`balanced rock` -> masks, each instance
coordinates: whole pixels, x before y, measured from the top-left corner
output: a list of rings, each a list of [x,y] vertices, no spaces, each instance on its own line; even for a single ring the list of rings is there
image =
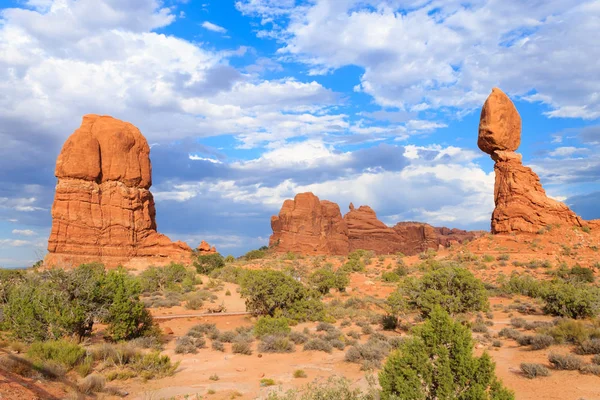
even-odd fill
[[[149,190],[152,183],[151,176],[150,149],[145,138],[134,125],[107,116],[85,115],[81,126],[66,141],[57,160],[55,174],[58,179],[52,211],[52,227],[48,245],[49,253],[45,260],[45,265],[66,267],[88,262],[99,261],[108,266],[115,266],[138,257],[158,258],[171,261],[188,261],[191,250],[185,243],[172,241],[156,231],[154,198]]]
[[[492,233],[527,232],[534,233],[551,224],[564,224],[572,226],[582,226],[586,223],[564,204],[547,197],[538,177],[532,170],[522,164],[522,156],[514,152],[520,144],[521,126],[521,119],[513,103],[500,89],[494,88],[485,103],[482,110],[479,128],[478,145],[481,150],[489,154],[495,162],[495,185],[494,194],[495,208],[492,215],[491,226]]]
[[[349,249],[348,230],[342,216],[338,205],[332,202],[324,200],[322,201],[311,192],[296,194],[294,200],[285,200],[278,216],[271,217],[271,225],[273,232],[268,245],[278,252],[286,252],[290,251],[305,254],[324,255],[322,254],[343,255],[347,254]]]
[[[481,150],[491,155],[495,151],[516,151],[520,144],[521,126],[521,118],[516,108],[513,103],[506,94],[497,88],[493,88],[492,92],[485,102],[481,112],[479,128],[478,145]]]

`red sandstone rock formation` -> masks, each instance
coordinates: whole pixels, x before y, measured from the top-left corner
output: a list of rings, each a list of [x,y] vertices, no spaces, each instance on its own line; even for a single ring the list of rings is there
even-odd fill
[[[202,240],[200,244],[197,248],[196,251],[201,254],[213,254],[217,253],[216,247],[214,246],[211,247],[206,241]]]
[[[562,224],[570,226],[582,226],[586,223],[564,204],[547,197],[538,177],[532,170],[521,163],[522,156],[514,152],[520,143],[521,119],[513,103],[501,90],[494,88],[484,105],[482,110],[479,130],[478,145],[482,151],[490,154],[495,163],[495,184],[494,197],[496,206],[492,216],[491,227],[492,233],[525,232],[534,233],[551,224]]]
[[[305,254],[330,254],[343,255],[359,249],[370,250],[378,254],[393,254],[401,252],[407,255],[414,255],[431,248],[437,250],[440,245],[448,246],[454,243],[472,239],[480,235],[480,232],[468,232],[455,229],[435,228],[430,225],[416,222],[407,222],[399,223],[392,228],[378,220],[376,213],[368,206],[364,205],[356,209],[351,202],[348,213],[342,219],[339,207],[334,203],[327,201],[321,201],[311,193],[303,193],[296,196],[294,200],[286,200],[278,216],[273,216],[271,222],[273,233],[270,239],[270,245],[276,252],[286,252],[290,251]]]
[[[393,229],[389,227],[378,219],[375,212],[369,206],[363,205],[356,209],[351,202],[349,207],[349,211],[344,217],[348,230],[350,246],[350,251],[354,251],[360,249],[373,251],[377,254],[392,254],[403,250],[403,238]]]
[[[273,232],[268,245],[278,252],[286,252],[291,251],[306,254],[324,254],[343,255],[347,254],[349,249],[348,238],[348,230],[342,216],[338,205],[325,200],[320,201],[318,197],[311,193],[299,193],[294,199],[285,201],[278,216],[273,216],[270,221]]]
[[[151,185],[151,166],[147,141],[134,125],[107,116],[85,115],[81,126],[67,139],[57,160],[55,174],[58,179],[52,211],[53,223],[48,245],[49,254],[45,260],[45,265],[66,267],[86,262],[100,261],[109,266],[115,266],[137,257],[157,257],[177,261],[188,260],[191,249],[183,242],[173,242],[167,237],[156,232],[155,209],[153,197],[149,189]]]

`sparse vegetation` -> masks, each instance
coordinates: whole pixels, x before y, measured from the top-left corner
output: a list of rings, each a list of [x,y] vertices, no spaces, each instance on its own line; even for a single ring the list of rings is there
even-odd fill
[[[520,368],[524,376],[530,379],[533,379],[537,377],[544,377],[550,375],[550,371],[544,366],[540,364],[532,363],[521,363]]]
[[[210,274],[214,271],[225,267],[225,261],[221,254],[217,253],[211,254],[200,254],[196,256],[194,260],[193,265],[198,273],[203,274]]]

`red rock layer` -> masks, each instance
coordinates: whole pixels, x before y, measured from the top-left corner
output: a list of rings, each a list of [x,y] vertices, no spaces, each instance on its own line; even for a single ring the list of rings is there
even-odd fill
[[[49,254],[44,261],[47,266],[67,267],[86,262],[99,261],[110,267],[126,262],[135,257],[159,258],[180,261],[189,260],[190,248],[183,242],[173,242],[167,237],[156,232],[155,209],[153,197],[149,189],[151,185],[151,166],[147,141],[134,125],[107,116],[85,115],[81,126],[67,139],[57,160],[55,174],[58,179],[52,211],[52,229],[48,244]]]
[[[272,216],[271,223],[273,233],[268,244],[278,252],[286,252],[290,251],[305,254],[322,254],[345,255],[349,252],[348,230],[342,216],[338,205],[325,200],[321,201],[318,197],[311,193],[300,193],[292,200],[286,200],[283,205],[278,216]]]
[[[506,151],[495,151],[492,157],[496,163],[494,167],[496,176],[494,193],[495,207],[492,216],[492,233],[528,232],[534,233],[549,225],[558,224],[570,226],[582,226],[586,223],[563,203],[547,197],[538,177],[531,169],[523,165],[520,154]]]
[[[286,200],[278,216],[272,216],[271,223],[273,234],[270,239],[270,246],[277,252],[293,252],[305,254],[345,255],[349,252],[360,249],[373,251],[377,254],[393,254],[401,252],[407,255],[413,255],[431,248],[438,249],[440,245],[446,246],[479,236],[480,232],[470,232],[445,228],[435,228],[427,224],[412,222],[397,223],[392,229],[378,219],[376,213],[368,206],[363,205],[356,209],[351,203],[349,212],[342,219],[338,205],[325,200],[321,201],[312,193],[297,194],[294,200]]]
[[[213,254],[217,253],[216,247],[214,246],[211,247],[206,241],[202,240],[200,244],[196,249],[197,252],[201,254]]]

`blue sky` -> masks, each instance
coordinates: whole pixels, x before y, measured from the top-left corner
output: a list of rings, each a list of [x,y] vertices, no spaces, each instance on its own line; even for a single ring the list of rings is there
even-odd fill
[[[371,205],[385,223],[412,220],[468,229],[488,229],[493,203],[493,162],[476,147],[479,110],[492,87],[499,86],[514,99],[523,119],[522,152],[525,162],[539,174],[548,194],[569,204],[586,219],[599,218],[600,139],[600,1],[444,0],[242,0],[238,1],[152,0],[0,0],[0,266],[25,266],[44,256],[51,222],[55,160],[65,139],[80,125],[82,114],[109,114],[137,125],[150,142],[158,231],[195,246],[203,239],[217,246],[222,253],[236,255],[268,243],[270,216],[277,213],[283,200],[308,189],[324,199],[336,201],[345,213],[349,203]]]

